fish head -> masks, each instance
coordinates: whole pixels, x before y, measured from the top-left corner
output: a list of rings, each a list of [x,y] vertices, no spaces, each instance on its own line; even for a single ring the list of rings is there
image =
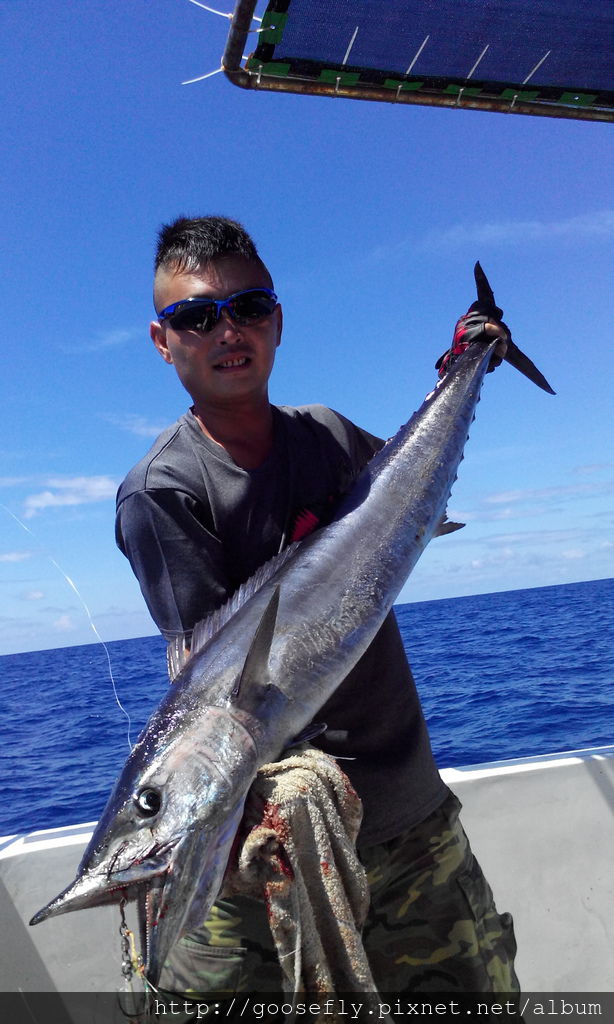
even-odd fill
[[[248,789],[257,771],[257,749],[248,727],[228,709],[209,706],[198,716],[188,716],[190,727],[161,728],[153,719],[131,753],[102,814],[72,884],[33,917],[31,925],[74,910],[137,900],[142,952],[148,978],[155,984],[170,949],[182,934],[203,923],[220,889]]]

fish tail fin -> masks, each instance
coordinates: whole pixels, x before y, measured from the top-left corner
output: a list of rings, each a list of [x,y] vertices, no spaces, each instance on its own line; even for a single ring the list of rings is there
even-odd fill
[[[544,391],[552,395],[556,394],[544,376],[537,368],[530,358],[525,355],[511,339],[511,334],[507,346],[507,352],[503,358]],[[490,307],[493,317],[499,321],[503,315],[503,311],[496,305],[494,294],[479,261],[475,263],[474,271],[477,293],[477,303],[485,310]]]
[[[538,369],[529,357],[522,352],[511,339],[507,345],[507,350],[506,354],[503,358],[539,387],[543,390],[552,395],[556,394],[549,383],[544,376]]]

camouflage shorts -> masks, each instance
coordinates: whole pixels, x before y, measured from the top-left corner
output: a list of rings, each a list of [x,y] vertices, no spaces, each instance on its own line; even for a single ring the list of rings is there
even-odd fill
[[[371,892],[371,904],[363,932],[363,942],[379,992],[433,992],[514,993],[520,990],[514,967],[516,948],[511,915],[497,913],[491,889],[472,851],[459,819],[460,803],[451,793],[438,810],[419,826],[390,841],[361,852],[361,859],[367,871]]]
[[[511,916],[497,912],[489,886],[472,852],[458,817],[461,803],[451,793],[441,806],[420,825],[387,842],[359,851],[371,887],[371,905],[363,932],[363,942],[378,990],[383,993],[446,992],[517,992],[519,988],[513,965],[516,949]],[[263,903],[246,898],[220,899],[203,927],[185,937],[173,948],[160,979],[160,989],[204,999],[209,993],[282,992],[282,978]]]

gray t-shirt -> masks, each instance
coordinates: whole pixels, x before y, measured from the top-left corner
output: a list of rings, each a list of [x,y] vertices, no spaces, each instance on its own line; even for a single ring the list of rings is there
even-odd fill
[[[151,614],[167,641],[188,634],[196,622],[222,604],[256,569],[313,524],[325,524],[335,504],[383,442],[324,406],[274,407],[274,443],[270,455],[258,469],[246,470],[237,466],[225,450],[205,436],[191,410],[160,435],[150,451],[127,476],[117,495],[116,540],[135,572]],[[332,755],[350,759],[340,762],[363,801],[364,816],[359,845],[383,842],[424,819],[448,794],[433,762],[427,730],[395,618],[391,612],[367,651],[317,716],[329,728],[314,743]]]

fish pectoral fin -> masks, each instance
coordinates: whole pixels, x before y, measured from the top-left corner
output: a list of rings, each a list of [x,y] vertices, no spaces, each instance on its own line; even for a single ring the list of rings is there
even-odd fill
[[[280,586],[277,585],[264,611],[249,648],[242,672],[231,694],[231,700],[236,700],[243,688],[252,684],[263,684],[268,679],[268,664],[275,628],[279,603]]]
[[[313,722],[302,730],[291,740],[287,744],[285,749],[289,749],[311,741],[316,738],[324,734],[327,730],[327,724],[322,722]]]

